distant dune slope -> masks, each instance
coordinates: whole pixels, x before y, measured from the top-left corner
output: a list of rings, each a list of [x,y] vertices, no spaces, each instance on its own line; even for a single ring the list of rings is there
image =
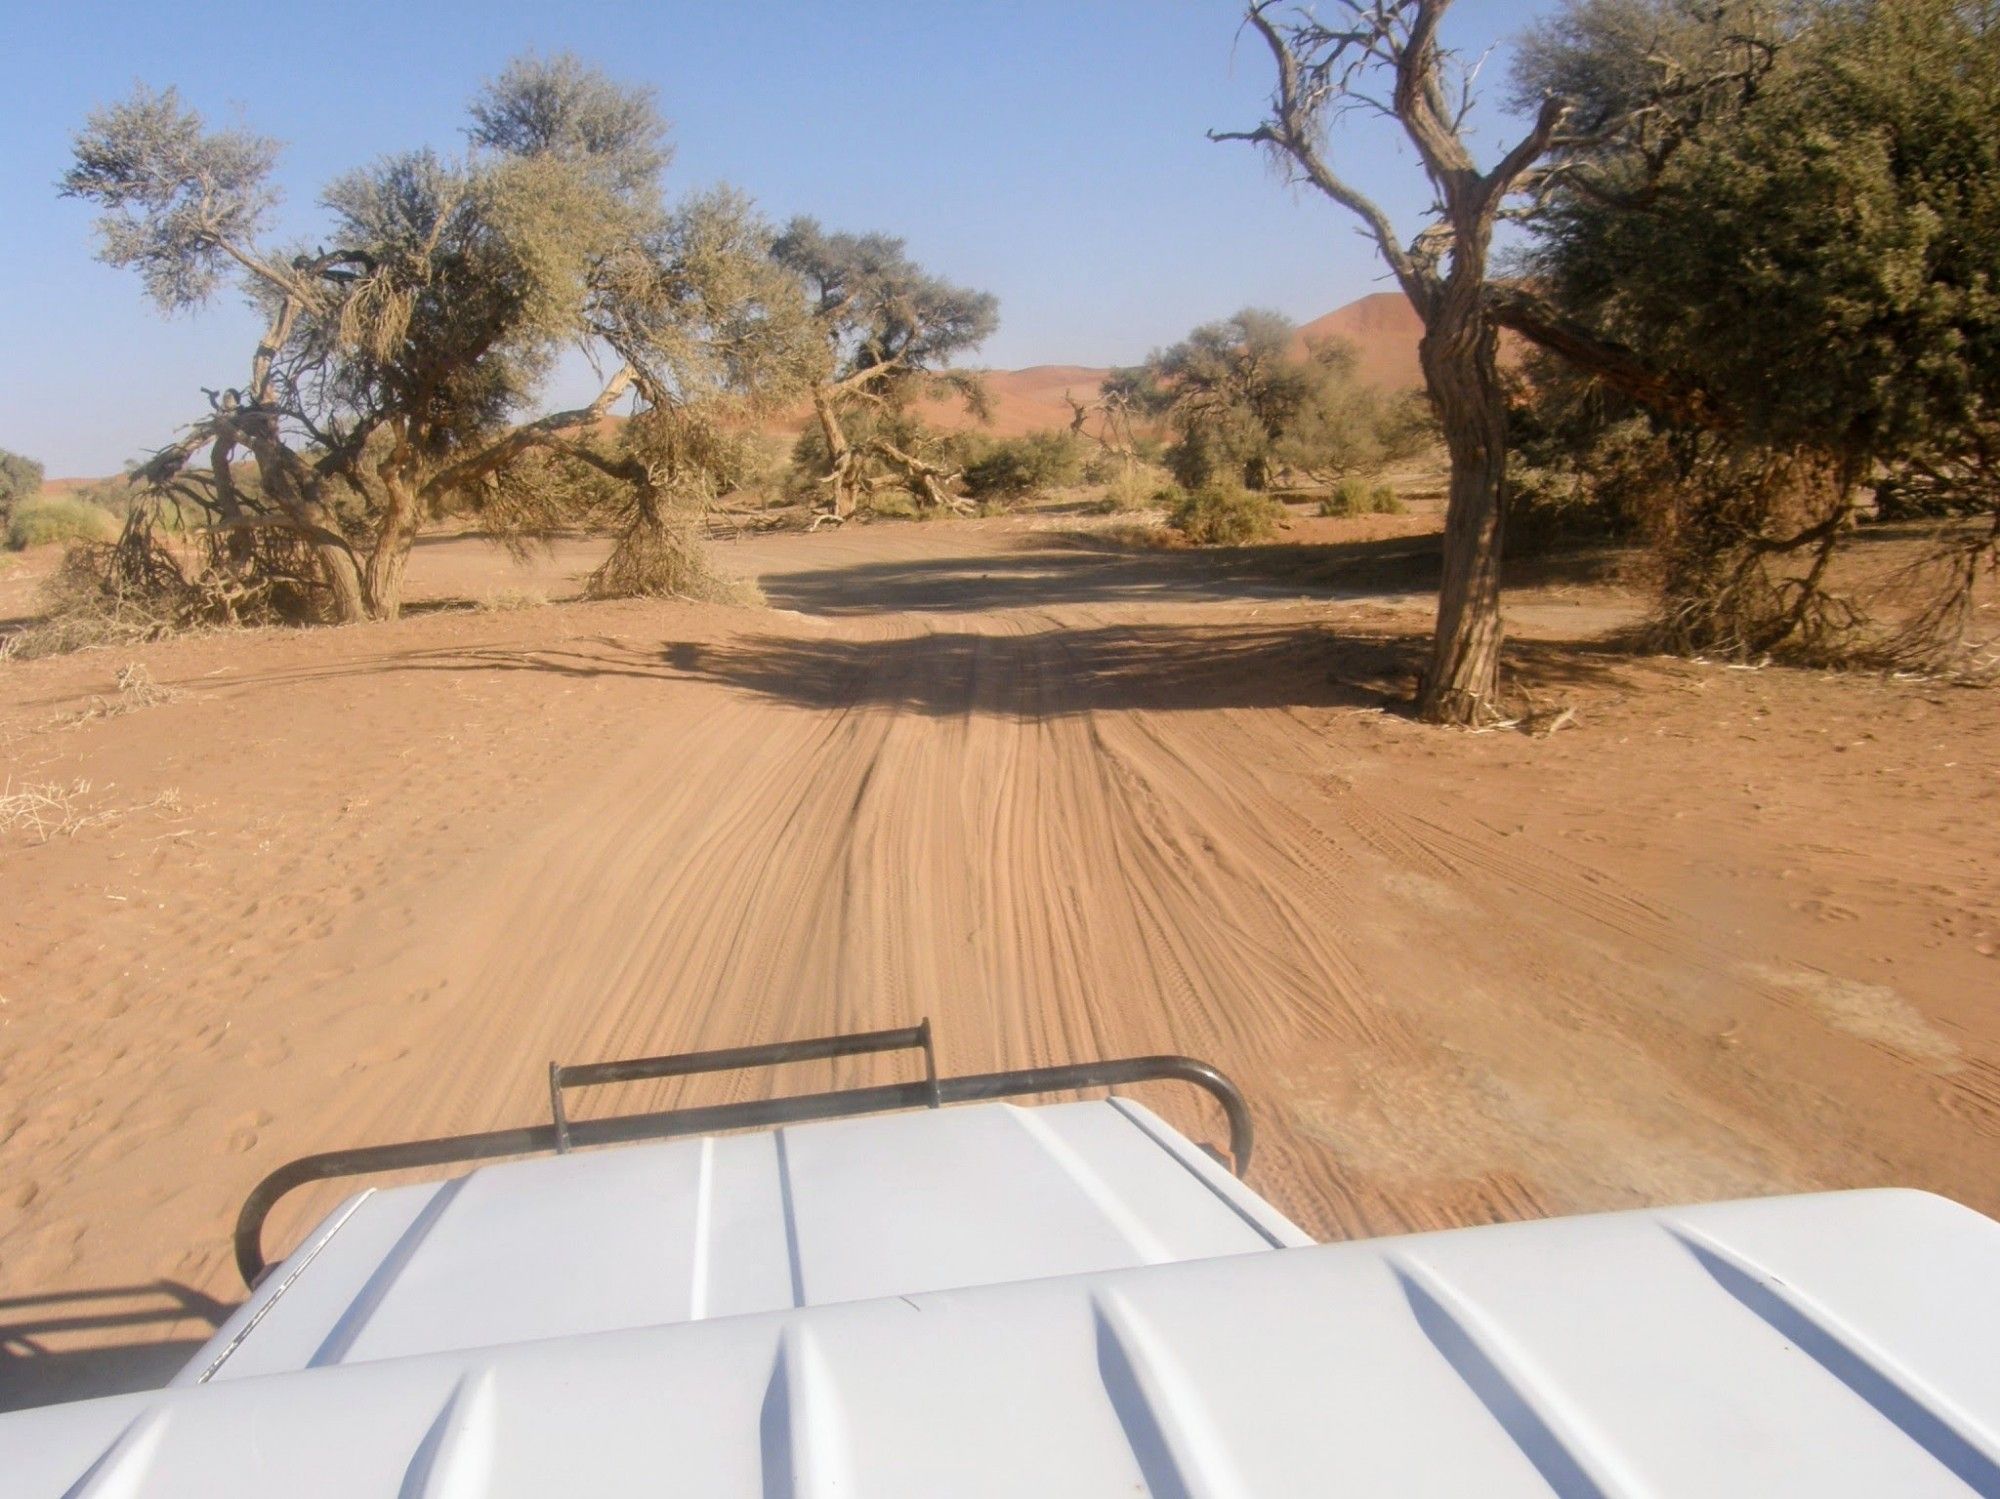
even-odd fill
[[[1299,330],[1302,343],[1341,338],[1354,345],[1359,353],[1358,372],[1363,381],[1387,390],[1406,390],[1423,384],[1417,349],[1424,329],[1408,299],[1399,292],[1382,292],[1366,296],[1306,324]]]
[[[1398,292],[1373,293],[1301,326],[1299,344],[1331,337],[1343,338],[1357,346],[1361,379],[1386,390],[1404,390],[1422,384],[1417,351],[1423,328],[1406,298]],[[1047,364],[1016,370],[986,371],[992,418],[982,429],[998,437],[1069,426],[1073,413],[1064,398],[1066,392],[1086,401],[1093,396],[1108,372],[1107,368],[1068,364]],[[928,422],[945,430],[958,430],[981,425],[954,399],[919,402],[917,409]],[[793,433],[802,428],[807,414],[802,411],[778,425]]]

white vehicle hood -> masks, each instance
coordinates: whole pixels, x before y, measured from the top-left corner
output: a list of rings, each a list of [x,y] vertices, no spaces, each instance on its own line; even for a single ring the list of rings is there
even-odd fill
[[[1941,1495],[2000,1491],[2000,1225],[1939,1198],[1904,1191],[1846,1193],[1573,1219],[1148,1263],[1146,1194],[1100,1168],[1095,1213],[1133,1228],[1121,1265],[1001,1283],[872,1295],[866,1246],[851,1242],[817,1271],[810,1226],[840,1203],[793,1204],[805,1296],[788,1289],[775,1310],[664,1302],[654,1325],[541,1333],[603,1302],[601,1289],[568,1287],[561,1318],[488,1302],[504,1337],[469,1347],[469,1311],[454,1303],[444,1227],[475,1198],[465,1186],[414,1247],[373,1258],[389,1280],[314,1313],[373,1307],[352,1335],[321,1334],[335,1356],[279,1360],[262,1373],[231,1358],[173,1388],[0,1417],[0,1492],[9,1495],[800,1495]],[[1187,1181],[1256,1239],[1265,1234],[1188,1168]],[[520,1285],[566,1274],[539,1249],[526,1252]],[[422,1297],[400,1300],[424,1254],[439,1271]],[[659,1254],[686,1280],[685,1246],[662,1228]],[[994,1188],[992,1226],[1024,1206]],[[712,1248],[710,1298],[734,1272]],[[905,1247],[883,1239],[881,1255],[900,1275]],[[813,1296],[814,1276],[861,1299]],[[554,1224],[568,1205],[537,1196]],[[636,1149],[583,1159],[631,1161]]]

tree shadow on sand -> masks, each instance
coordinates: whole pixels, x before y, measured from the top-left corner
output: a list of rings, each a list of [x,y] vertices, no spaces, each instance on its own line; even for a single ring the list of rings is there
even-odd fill
[[[1399,712],[1409,708],[1429,644],[1427,629],[1372,630],[1344,622],[1295,619],[1272,622],[1126,624],[987,632],[941,630],[866,640],[752,633],[715,642],[669,642],[649,647],[610,637],[573,638],[556,647],[488,645],[438,648],[292,668],[241,678],[226,691],[358,676],[532,674],[584,679],[614,677],[657,682],[704,681],[818,711],[881,707],[936,716],[987,714],[1027,719],[1060,717],[1102,710],[1190,711],[1227,709],[1368,708]],[[1506,668],[1538,693],[1607,685],[1628,655],[1618,641],[1510,642]]]
[[[760,574],[759,582],[772,604],[809,614],[853,616],[890,612],[969,612],[1082,604],[1191,604],[1313,597],[1333,601],[1434,596],[1442,567],[1439,537],[1431,532],[1415,535],[1313,544],[1277,544],[1178,550],[1130,546],[1084,534],[1020,537],[1012,551],[930,556]],[[1506,582],[1513,587],[1601,582],[1616,566],[1618,554],[1605,548],[1578,548],[1510,562]]]
[[[1104,710],[1193,711],[1228,709],[1356,708],[1407,709],[1427,651],[1428,637],[1412,633],[1367,633],[1316,623],[1242,623],[1221,625],[1125,625],[1012,634],[941,632],[870,641],[769,636],[668,646],[664,660],[675,673],[803,707],[826,710],[873,706],[936,716],[983,714],[1029,719],[1053,718]],[[1513,651],[1538,689],[1560,691],[1605,682],[1621,654],[1611,645],[1535,643]]]

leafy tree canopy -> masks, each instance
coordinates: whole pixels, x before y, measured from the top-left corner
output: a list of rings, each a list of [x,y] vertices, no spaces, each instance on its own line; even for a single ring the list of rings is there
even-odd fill
[[[40,492],[44,477],[43,465],[38,461],[8,450],[0,449],[0,514],[4,514],[20,501],[32,498]]]
[[[1428,436],[1429,421],[1356,380],[1356,350],[1337,338],[1302,345],[1296,325],[1279,313],[1252,308],[1193,330],[1184,341],[1153,354],[1141,368],[1114,371],[1105,390],[1165,418],[1176,437],[1165,457],[1176,478],[1189,489],[1224,481],[1266,490],[1285,472],[1329,484],[1345,473],[1376,468],[1421,446]]]
[[[744,198],[722,189],[668,205],[661,177],[670,155],[652,92],[618,84],[569,56],[515,60],[471,102],[470,151],[452,158],[426,148],[392,155],[334,180],[322,193],[325,239],[311,249],[273,245],[266,236],[275,148],[245,132],[213,131],[171,91],[144,90],[89,117],[63,191],[98,205],[101,257],[139,272],[151,298],[167,312],[200,307],[232,276],[265,314],[266,327],[240,386],[210,394],[211,412],[147,466],[149,482],[208,509],[238,572],[270,561],[250,537],[286,536],[313,555],[337,617],[396,613],[409,542],[425,516],[488,505],[524,524],[535,506],[493,504],[501,491],[551,500],[574,487],[523,481],[517,466],[552,452],[597,470],[626,494],[628,525],[659,533],[665,506],[704,498],[717,481],[692,455],[721,451],[708,441],[663,438],[661,421],[630,425],[629,437],[607,442],[601,430],[616,404],[713,428],[716,403],[795,398],[817,358],[817,331],[795,281],[770,260],[771,233]],[[580,345],[605,374],[597,396],[577,410],[534,415],[558,355]],[[255,459],[256,485],[235,482],[236,454]],[[570,472],[539,460],[521,473]]]
[[[1559,195],[1539,227],[1530,269],[1570,311],[1636,348],[1651,362],[1691,374],[1744,433],[1777,446],[1819,448],[1853,465],[1987,449],[2000,392],[2000,5],[1959,0],[1836,0],[1818,5],[1754,97],[1695,131],[1656,174],[1617,156],[1599,163],[1596,181]],[[1524,88],[1595,79],[1610,93],[1619,87],[1615,71],[1591,66],[1607,52],[1642,58],[1643,21],[1682,22],[1696,7],[1674,0],[1599,0],[1570,6],[1523,54]]]

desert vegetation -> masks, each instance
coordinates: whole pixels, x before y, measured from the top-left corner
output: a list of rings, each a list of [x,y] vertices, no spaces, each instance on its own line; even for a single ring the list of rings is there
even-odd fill
[[[29,547],[72,542],[107,542],[114,538],[118,530],[117,519],[110,512],[80,497],[38,495],[17,502],[8,509],[5,532],[6,545],[17,550]]]
[[[616,529],[619,544],[592,583],[596,592],[701,592],[706,581],[691,522],[729,476],[737,442],[730,419],[804,390],[814,328],[796,284],[770,258],[771,233],[742,197],[720,190],[667,202],[665,128],[647,91],[617,85],[568,56],[513,63],[472,102],[464,157],[419,148],[350,172],[324,189],[329,248],[297,251],[266,240],[276,146],[243,130],[213,130],[172,92],[139,91],[93,116],[79,136],[64,192],[98,206],[102,258],[136,273],[161,311],[196,311],[232,285],[262,310],[265,324],[239,386],[206,392],[208,409],[133,476],[143,496],[115,547],[71,571],[71,607],[146,608],[178,621],[221,616],[354,619],[397,615],[410,547],[421,524],[447,514],[475,514],[499,534],[522,536],[586,513]],[[531,415],[560,350],[579,344],[597,355],[603,383],[575,409]],[[192,557],[161,543],[155,522],[165,502],[203,515]]]
[[[1275,532],[1284,513],[1281,506],[1267,495],[1247,488],[1232,480],[1219,480],[1180,491],[1169,512],[1166,525],[1194,545],[1240,545],[1269,539]]]
[[[989,294],[955,286],[912,261],[902,241],[886,234],[830,232],[808,217],[791,222],[772,246],[775,262],[799,280],[821,340],[810,391],[815,424],[796,449],[795,463],[823,493],[826,511],[835,521],[848,518],[865,497],[888,485],[914,497],[919,506],[934,511],[950,508],[960,472],[908,408],[917,397],[942,389],[956,394],[976,413],[983,396],[976,377],[947,366],[952,356],[981,344],[997,326],[997,300]]]
[[[7,449],[0,449],[0,524],[6,523],[16,505],[37,496],[40,492],[44,476],[44,466],[38,461]]]
[[[1577,492],[1643,535],[1654,553],[1660,641],[1674,649],[1815,660],[1872,659],[1927,670],[1991,672],[1992,644],[1977,627],[1973,595],[2000,545],[1999,324],[1989,290],[2000,268],[1992,226],[2000,221],[2000,9],[1910,0],[1746,15],[1771,60],[1754,91],[1569,149],[1550,185],[1524,272],[1573,323],[1672,377],[1676,400],[1598,404],[1563,371],[1547,370],[1530,402],[1572,415],[1549,423],[1551,467],[1575,477]],[[1538,34],[1520,69],[1521,90],[1567,90],[1593,118],[1615,116],[1630,79],[1628,17],[1603,4],[1579,7]],[[1871,520],[1928,521],[1925,551],[1867,598],[1833,588],[1831,564]],[[1671,58],[1700,50],[1703,34],[1684,24],[1655,43]]]
[[[1991,478],[1991,188],[1995,158],[1996,11],[1990,5],[1659,0],[1570,0],[1536,26],[1520,51],[1512,105],[1534,124],[1489,168],[1466,147],[1472,73],[1438,39],[1451,0],[1345,0],[1330,20],[1269,1],[1246,11],[1278,74],[1268,119],[1253,129],[1212,134],[1263,146],[1297,179],[1359,219],[1426,325],[1422,365],[1453,467],[1437,635],[1418,701],[1426,717],[1465,724],[1492,715],[1500,657],[1499,572],[1509,485],[1509,394],[1496,354],[1502,327],[1532,340],[1567,368],[1543,365],[1523,401],[1533,449],[1513,462],[1532,531],[1634,521],[1650,544],[1660,601],[1655,639],[1679,650],[1887,661],[1931,669],[1991,671],[1994,651],[1977,629],[1973,598],[2000,541]],[[1432,218],[1407,238],[1338,168],[1338,120],[1355,109],[1392,119],[1414,147],[1439,201]],[[1860,520],[1864,493],[1877,513],[1938,517],[1930,553],[1895,579],[1895,623],[1873,628],[1864,604],[1829,591],[1830,564]],[[1492,234],[1504,216],[1530,236],[1515,264],[1495,267]]]
[[[1356,350],[1341,340],[1302,341],[1295,325],[1281,314],[1250,307],[1221,322],[1202,325],[1134,370],[1116,372],[1133,408],[1159,421],[1173,437],[1161,456],[1177,482],[1191,491],[1223,481],[1255,491],[1331,486],[1416,455],[1435,441],[1435,428],[1421,403],[1387,394],[1356,379]]]
[[[74,545],[49,587],[52,646],[218,622],[393,618],[417,532],[452,519],[519,549],[574,527],[617,537],[587,592],[740,597],[705,560],[704,522],[718,496],[749,490],[822,519],[961,514],[1079,495],[1106,511],[1160,510],[1185,539],[1261,536],[1280,512],[1246,497],[1275,495],[1332,518],[1397,512],[1381,474],[1440,443],[1450,470],[1433,654],[1415,699],[1422,717],[1472,725],[1499,715],[1500,574],[1506,548],[1610,541],[1640,550],[1655,609],[1646,643],[1682,652],[1884,664],[1979,677],[1996,664],[1977,600],[2000,550],[1992,413],[1991,184],[2000,181],[1993,12],[1944,0],[1562,0],[1523,37],[1504,103],[1525,126],[1484,166],[1468,147],[1473,69],[1439,40],[1451,0],[1342,0],[1328,18],[1261,0],[1244,12],[1276,75],[1265,119],[1215,138],[1249,142],[1360,225],[1422,322],[1420,394],[1359,379],[1354,348],[1249,307],[1068,395],[1069,429],[988,433],[982,378],[961,362],[997,327],[997,301],[922,266],[894,234],[829,230],[808,216],[774,228],[727,189],[671,199],[666,127],[651,96],[568,57],[518,60],[472,99],[463,154],[416,148],[328,183],[322,237],[309,251],[270,238],[276,146],[143,88],[85,123],[63,191],[98,208],[100,250],[166,312],[195,312],[234,289],[264,317],[239,386],[202,392],[207,410],[121,480],[45,497],[32,460],[0,453],[0,498],[11,546]],[[1437,199],[1423,223],[1399,227],[1340,170],[1354,112],[1380,116],[1409,141]],[[1922,553],[1858,590],[1836,561],[1879,521],[1923,531]],[[592,352],[598,388],[570,410],[545,409],[551,371],[572,346]],[[1493,234],[1510,220],[1522,231],[1498,259]],[[1501,359],[1503,331],[1534,351]]]

